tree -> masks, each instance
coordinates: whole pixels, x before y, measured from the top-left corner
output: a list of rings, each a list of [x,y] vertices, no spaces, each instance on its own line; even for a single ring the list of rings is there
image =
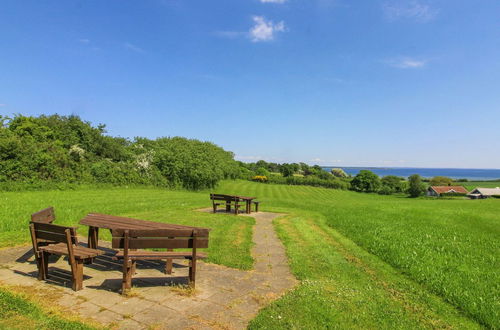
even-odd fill
[[[408,192],[411,197],[418,197],[424,193],[425,191],[425,186],[422,182],[421,176],[417,174],[413,174],[415,175],[412,175],[408,178],[409,184]]]
[[[288,164],[284,163],[286,164],[282,164],[280,169],[283,176],[284,177],[289,177],[293,176],[294,172],[294,168],[293,168],[292,164]]]
[[[393,192],[403,192],[404,185],[403,182],[404,179],[397,176],[391,175],[387,175],[389,176],[384,176],[381,180],[381,182],[382,186],[386,186],[387,188],[383,191],[387,192],[390,188]]]
[[[443,176],[434,176],[430,181],[430,185],[433,186],[450,186],[453,184],[453,180],[451,178]]]
[[[270,173],[269,172],[266,168],[261,167],[259,168],[255,171],[255,174],[258,176],[264,176],[269,177]]]
[[[347,178],[348,176],[346,172],[341,168],[332,168],[331,170],[331,174],[332,174],[336,177],[343,178]]]
[[[361,170],[354,178],[351,182],[351,188],[356,191],[361,192],[375,192],[379,189],[381,185],[380,178],[374,173],[368,170]]]

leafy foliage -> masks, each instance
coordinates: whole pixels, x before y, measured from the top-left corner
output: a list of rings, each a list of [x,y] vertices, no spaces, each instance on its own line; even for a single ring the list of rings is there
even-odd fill
[[[425,191],[425,186],[422,182],[420,175],[416,174],[412,175],[408,178],[409,185],[408,192],[411,197],[418,197],[422,195]]]
[[[429,183],[432,186],[451,186],[453,183],[453,179],[443,176],[436,176],[432,178]]]
[[[132,184],[143,184],[194,189],[213,187],[222,179],[239,177],[240,173],[238,163],[233,160],[234,155],[211,143],[177,137],[152,140],[144,138],[136,138],[132,141],[124,138],[107,136],[104,125],[94,126],[76,116],[61,116],[57,115],[34,117],[17,115],[13,118],[0,117],[0,182],[20,182],[34,184],[42,182],[89,183],[107,183],[119,185]]]
[[[361,170],[354,178],[351,182],[351,189],[360,192],[374,192],[378,191],[381,185],[380,178],[374,173],[368,170]]]

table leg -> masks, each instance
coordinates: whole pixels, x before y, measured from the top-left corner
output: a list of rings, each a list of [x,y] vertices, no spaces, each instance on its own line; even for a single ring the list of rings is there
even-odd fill
[[[230,202],[226,202],[226,212],[230,213],[231,211],[231,203]]]
[[[251,213],[251,200],[247,200],[246,203],[246,213],[249,214]]]
[[[97,227],[89,226],[88,237],[88,247],[93,249],[97,249],[98,245],[98,234],[99,228]],[[90,258],[85,261],[86,264],[90,264],[93,262],[94,258]]]

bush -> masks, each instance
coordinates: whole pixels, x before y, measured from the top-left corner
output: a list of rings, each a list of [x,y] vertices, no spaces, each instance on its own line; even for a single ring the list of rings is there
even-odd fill
[[[412,175],[408,178],[409,185],[408,190],[410,197],[418,197],[422,195],[425,191],[426,190],[425,186],[422,182],[420,175],[416,174]]]
[[[434,176],[429,182],[430,185],[433,186],[450,186],[453,184],[453,180],[451,178],[443,176]]]
[[[345,190],[349,189],[349,182],[334,178],[330,180],[326,180],[311,176],[305,177],[298,177],[294,176],[290,177],[286,177],[273,175],[268,178],[270,183],[280,184],[297,185],[303,185],[336,189],[340,189]]]
[[[380,189],[379,189],[377,193],[381,195],[390,195],[396,192],[395,191],[393,188],[393,187],[386,185],[382,185]]]
[[[351,182],[351,189],[360,192],[374,192],[378,191],[381,185],[380,178],[374,173],[368,170],[361,170],[354,178]]]
[[[107,136],[103,125],[94,126],[76,116],[61,116],[57,115],[34,117],[17,115],[12,119],[0,116],[0,182],[12,182],[30,184],[34,186],[48,186],[44,182],[67,183],[108,183],[117,185],[140,184],[180,187],[191,189],[213,188],[221,179],[241,177],[242,172],[237,162],[233,160],[234,155],[211,143],[177,137],[152,140],[144,138],[137,138],[133,141],[123,138]]]
[[[387,175],[389,176],[384,176],[381,180],[382,187],[383,186],[385,186],[390,188],[393,192],[394,193],[399,192],[403,192],[405,187],[405,185],[404,178],[392,175]]]
[[[347,178],[348,176],[348,174],[341,168],[333,168],[332,170],[331,168],[331,173],[336,177],[343,178]]]
[[[252,181],[261,182],[266,183],[264,182],[268,182],[268,177],[266,176],[257,175],[253,177],[252,176]]]

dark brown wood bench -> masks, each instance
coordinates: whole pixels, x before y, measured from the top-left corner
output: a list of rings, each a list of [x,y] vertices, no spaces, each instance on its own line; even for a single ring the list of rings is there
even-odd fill
[[[83,286],[83,262],[104,253],[103,251],[89,248],[79,245],[75,227],[66,227],[48,223],[30,222],[30,229],[34,253],[38,268],[38,280],[46,280],[48,276],[48,269],[49,255],[54,254],[52,255],[68,256],[68,261],[71,267],[72,275],[72,288],[76,291],[81,290]]]
[[[49,224],[54,222],[55,220],[55,212],[53,207],[49,207],[47,208],[39,211],[32,214],[31,217],[31,222],[43,223],[47,223]],[[40,239],[38,242],[39,247],[40,246],[44,246],[55,242],[53,242]]]
[[[210,196],[211,201],[212,199],[213,207],[213,212],[216,213],[217,211],[218,206],[220,206],[224,203],[218,203],[218,201],[226,203],[225,204],[226,212],[231,212],[231,207],[235,208],[234,209],[234,213],[237,215],[241,206],[243,206],[239,203],[241,202],[239,197],[235,196],[220,194],[215,194],[211,193]]]
[[[152,229],[140,230],[128,229],[124,230],[118,229],[112,231],[112,247],[115,249],[122,249],[115,255],[114,259],[123,259],[123,271],[122,294],[132,287],[132,275],[135,269],[137,260],[187,259],[190,261],[189,268],[188,282],[191,287],[195,287],[196,271],[196,263],[197,259],[206,258],[205,254],[196,252],[198,248],[208,248],[208,229]],[[141,249],[167,249],[167,251],[162,251],[140,250]],[[186,249],[187,247],[192,251],[172,251],[172,249]]]
[[[55,221],[55,214],[54,209],[53,207],[49,207],[47,208],[32,214],[31,216],[31,220],[32,222],[45,223],[49,223],[49,224]]]
[[[255,200],[251,202],[255,205],[255,212],[258,212],[259,208],[260,201],[255,201]]]

